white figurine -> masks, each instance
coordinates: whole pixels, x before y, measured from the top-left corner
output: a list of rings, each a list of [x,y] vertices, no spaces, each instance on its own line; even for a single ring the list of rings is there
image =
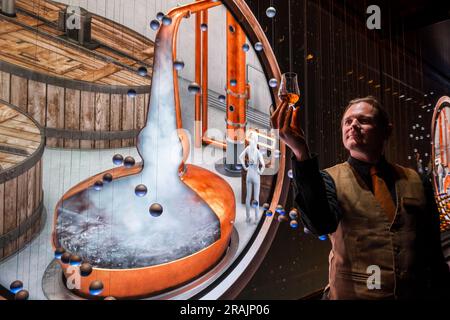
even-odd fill
[[[249,144],[240,155],[239,159],[243,167],[247,172],[246,183],[246,221],[248,224],[251,220],[250,215],[251,202],[252,188],[253,190],[254,198],[257,203],[255,207],[255,223],[259,222],[258,221],[259,205],[260,181],[260,176],[263,172],[265,168],[265,164],[264,159],[262,153],[258,149],[257,145],[258,141],[258,137],[256,133],[252,132],[249,136]],[[245,158],[246,154],[248,158],[248,167],[245,163]]]

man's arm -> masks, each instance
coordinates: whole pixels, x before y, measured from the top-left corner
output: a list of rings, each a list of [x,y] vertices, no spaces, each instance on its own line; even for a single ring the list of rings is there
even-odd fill
[[[318,236],[333,233],[336,231],[341,215],[337,199],[335,184],[330,175],[323,171],[319,170],[318,160],[316,154],[310,158],[304,161],[297,161],[293,156],[292,161],[294,189],[294,193],[295,201],[301,212],[301,218],[306,227],[314,234]]]

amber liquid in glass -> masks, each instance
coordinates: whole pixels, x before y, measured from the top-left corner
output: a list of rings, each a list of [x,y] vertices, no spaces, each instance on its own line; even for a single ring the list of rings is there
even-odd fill
[[[294,93],[288,93],[284,94],[280,94],[279,97],[282,100],[288,102],[289,105],[294,105],[299,99],[299,95]]]

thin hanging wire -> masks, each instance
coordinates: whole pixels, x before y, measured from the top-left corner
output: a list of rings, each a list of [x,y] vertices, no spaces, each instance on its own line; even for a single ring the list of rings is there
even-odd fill
[[[288,24],[289,30],[288,28],[289,36],[289,71],[292,72],[293,70],[292,51],[292,32],[291,13],[291,2],[292,1],[288,0]]]

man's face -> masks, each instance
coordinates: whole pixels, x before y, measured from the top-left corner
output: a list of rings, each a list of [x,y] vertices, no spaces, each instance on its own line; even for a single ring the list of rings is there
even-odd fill
[[[376,110],[369,104],[365,102],[360,102],[349,107],[343,117],[342,124],[342,134],[344,147],[351,152],[353,151],[364,152],[381,152],[386,135],[377,125],[376,120]]]

